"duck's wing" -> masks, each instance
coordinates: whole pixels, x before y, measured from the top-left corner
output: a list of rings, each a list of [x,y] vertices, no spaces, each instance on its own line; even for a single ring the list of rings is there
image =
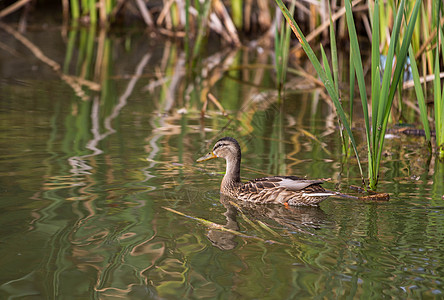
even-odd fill
[[[324,190],[320,185],[325,181],[319,180],[309,180],[294,176],[273,176],[271,177],[267,177],[255,179],[248,182],[244,184],[245,188],[249,189],[258,190],[266,188],[277,188],[281,187],[293,191],[300,191],[305,189],[311,186],[315,187],[316,185],[320,190]]]
[[[316,205],[329,196],[335,194],[326,190],[320,185],[324,182],[321,180],[309,180],[293,176],[271,176],[252,180],[241,185],[238,190],[237,197],[238,199],[256,203],[270,203],[296,205]]]

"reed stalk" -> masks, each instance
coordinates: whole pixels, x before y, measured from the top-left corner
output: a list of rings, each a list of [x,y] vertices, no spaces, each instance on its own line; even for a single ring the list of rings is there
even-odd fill
[[[290,44],[290,40],[291,30],[289,24],[284,22],[280,23],[281,30],[279,34],[279,25],[276,21],[275,46],[275,64],[277,79],[278,89],[280,93],[283,89],[283,86],[285,82],[287,70],[288,61]],[[295,7],[295,0],[292,0],[290,9],[290,13],[293,14]]]
[[[331,73],[326,71],[322,66],[319,61],[314,52],[308,43],[300,28],[295,20],[281,0],[275,0],[277,4],[281,10],[284,16],[301,44],[302,47],[312,64],[324,85],[335,106],[338,115],[343,125],[349,136],[357,161],[363,182],[364,186],[365,184],[361,163],[357,149],[357,145],[352,132],[348,121],[344,111],[334,84],[334,80]],[[329,64],[324,63],[324,67]]]
[[[424,95],[423,89],[420,81],[420,77],[417,65],[415,59],[411,59],[412,74],[413,76],[415,92],[417,97],[418,104],[420,111],[420,116],[423,126],[426,137],[426,140],[430,148],[431,145],[431,136],[430,127],[428,121],[428,117],[427,108]],[[410,44],[409,51],[409,58],[415,57],[412,46]]]
[[[356,78],[358,84],[364,118],[367,146],[368,168],[368,181],[370,189],[375,189],[378,181],[380,164],[386,130],[394,97],[403,71],[415,24],[420,6],[420,0],[416,1],[405,29],[401,45],[399,45],[401,28],[405,7],[405,0],[401,0],[398,7],[390,40],[386,65],[384,70],[382,83],[380,77],[380,52],[379,48],[380,42],[380,7],[379,0],[375,1],[372,17],[371,82],[371,124],[368,108],[368,99],[360,49],[350,0],[346,0],[345,4],[347,25],[350,42],[350,60],[352,64],[350,78]],[[318,60],[292,16],[281,0],[276,1],[297,37],[323,83],[335,105],[338,116],[348,134],[355,153],[362,176],[363,174],[355,141],[349,125],[349,121],[344,112],[337,87],[337,77],[333,77],[323,47],[320,48],[324,63],[322,68]],[[335,54],[336,42],[331,33],[333,67],[335,67]],[[334,69],[333,74],[338,73]]]
[[[444,90],[441,86],[440,71],[440,47],[442,47],[442,53],[444,59],[444,44],[442,43],[443,35],[441,26],[438,26],[438,31],[435,52],[434,80],[434,101],[435,123],[436,140],[437,152],[440,159],[444,159],[444,93],[443,95]],[[438,0],[435,2],[437,7],[436,14],[436,24],[440,25],[440,13],[441,2],[442,1]]]
[[[79,0],[71,0],[70,3],[71,15],[72,19],[76,20],[80,18],[80,5]]]
[[[207,1],[202,4],[199,4],[198,17],[197,24],[198,22],[198,30],[196,39],[192,55],[192,62],[201,49],[203,41],[204,41],[206,34],[206,28],[208,20],[209,15],[210,13],[211,1]]]
[[[90,19],[90,23],[92,24],[96,24],[97,22],[97,16],[96,1],[94,0],[88,0],[88,14]]]
[[[369,164],[368,168],[369,184],[370,189],[375,189],[379,178],[380,163],[383,150],[384,140],[391,108],[396,90],[401,76],[404,72],[404,66],[406,59],[418,13],[420,6],[420,0],[416,0],[399,50],[395,58],[395,49],[399,47],[398,43],[400,39],[399,35],[405,8],[405,0],[401,0],[397,11],[389,45],[386,64],[381,82],[379,71],[380,67],[379,36],[379,9],[374,9],[373,15],[371,67],[372,107],[372,122],[370,126],[367,108],[368,101],[364,79],[364,74],[362,68],[361,57],[351,8],[350,1],[346,0],[346,8],[347,22],[354,60],[353,59],[363,108],[367,139],[368,157]],[[379,0],[375,0],[375,8],[379,7]],[[395,66],[394,73],[392,66]]]

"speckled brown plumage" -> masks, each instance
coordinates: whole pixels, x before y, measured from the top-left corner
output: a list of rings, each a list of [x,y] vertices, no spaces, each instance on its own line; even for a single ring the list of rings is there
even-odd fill
[[[241,150],[237,141],[230,137],[226,137],[217,141],[211,152],[197,160],[199,162],[219,157],[224,158],[227,164],[225,176],[222,181],[220,190],[222,194],[241,200],[259,204],[273,203],[276,204],[285,204],[297,206],[302,205],[317,205],[333,193],[326,191],[321,185],[323,180],[308,180],[294,176],[274,176],[261,178],[242,183],[240,177]]]

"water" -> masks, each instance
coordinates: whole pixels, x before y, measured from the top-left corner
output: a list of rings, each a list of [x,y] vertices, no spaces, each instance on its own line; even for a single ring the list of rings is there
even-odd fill
[[[368,202],[332,197],[321,204],[320,208],[290,208],[271,206],[234,206],[217,193],[225,163],[215,160],[197,165],[195,160],[210,149],[217,138],[227,135],[237,137],[243,150],[242,177],[246,179],[271,174],[306,175],[310,178],[331,178],[325,188],[357,194],[347,186],[361,183],[354,159],[343,162],[333,109],[304,78],[289,78],[300,92],[287,94],[283,105],[279,106],[270,69],[234,68],[241,65],[272,63],[270,53],[254,51],[216,51],[209,46],[189,78],[181,67],[185,62],[184,52],[175,44],[141,35],[105,36],[83,30],[62,36],[58,30],[48,31],[34,30],[24,35],[59,65],[64,73],[102,86],[97,92],[61,76],[36,58],[10,34],[0,31],[2,42],[15,48],[18,53],[1,50],[0,155],[0,237],[0,297],[7,299],[197,299],[231,299],[442,298],[444,291],[444,234],[443,165],[429,155],[420,138],[401,136],[387,141],[379,189],[391,194],[390,202]],[[224,116],[212,102],[203,120],[200,111],[206,91],[213,93],[230,115]],[[216,230],[216,223],[236,232]]]

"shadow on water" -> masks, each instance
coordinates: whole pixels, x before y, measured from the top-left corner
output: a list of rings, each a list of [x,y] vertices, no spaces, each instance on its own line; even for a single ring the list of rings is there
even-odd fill
[[[2,195],[0,219],[1,255],[0,296],[7,298],[86,298],[111,299],[119,297],[128,299],[239,298],[292,298],[393,297],[398,298],[431,297],[443,294],[444,199],[443,164],[426,155],[419,138],[400,136],[388,141],[381,179],[380,189],[391,193],[392,200],[384,204],[330,198],[320,208],[253,206],[221,199],[217,192],[225,165],[219,161],[197,166],[193,161],[221,136],[236,136],[243,150],[242,176],[246,179],[272,174],[305,175],[311,178],[331,178],[327,188],[345,190],[349,184],[360,184],[359,172],[353,159],[343,162],[333,107],[307,76],[288,77],[289,92],[279,101],[272,69],[273,55],[268,49],[214,49],[209,41],[191,68],[184,52],[179,44],[145,35],[110,36],[92,29],[73,30],[63,37],[56,31],[36,31],[20,34],[12,30],[0,31],[1,41],[16,47],[15,52],[2,49],[0,54],[2,99],[0,106],[2,132],[0,138],[2,161],[0,176]],[[217,230],[199,222],[198,217],[239,233]],[[204,104],[210,91],[225,109],[226,115],[211,101]],[[164,207],[173,209],[193,218],[188,218],[166,211]]]

